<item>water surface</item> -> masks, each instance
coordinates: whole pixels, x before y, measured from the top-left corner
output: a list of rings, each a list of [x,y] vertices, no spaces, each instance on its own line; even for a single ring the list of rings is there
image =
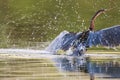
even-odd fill
[[[118,58],[114,57],[114,56],[108,59],[102,59],[98,57],[97,59],[89,59],[87,62],[86,66],[80,67],[79,68],[78,64],[69,63],[69,64],[73,64],[73,66],[71,65],[69,65],[70,66],[65,68],[65,65],[69,66],[68,65],[68,62],[73,62],[71,61],[74,60],[69,57],[58,55],[49,55],[42,51],[44,53],[38,53],[37,51],[35,52],[33,51],[33,54],[31,51],[33,50],[28,50],[26,51],[28,52],[24,53],[26,50],[25,50],[22,52],[19,51],[21,50],[16,50],[20,53],[15,53],[15,50],[12,51],[14,52],[9,53],[7,53],[11,51],[6,52],[5,54],[4,50],[1,54],[0,52],[0,80],[57,80],[90,80],[90,78],[91,76],[95,78],[95,80],[120,80],[120,58],[116,57]],[[65,63],[64,61],[64,65],[61,65],[61,61],[65,60],[65,58],[67,62]],[[69,70],[69,67],[73,68],[74,66],[74,70]],[[59,61],[54,61],[56,59]],[[112,54],[107,54],[110,55]],[[55,65],[57,64],[58,66]],[[5,50],[7,51],[7,49]],[[92,53],[91,55],[93,55]],[[90,54],[89,55],[90,57]]]

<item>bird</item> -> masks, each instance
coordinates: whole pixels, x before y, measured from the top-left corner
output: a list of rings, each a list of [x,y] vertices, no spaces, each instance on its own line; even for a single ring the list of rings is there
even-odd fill
[[[117,25],[106,28],[96,31],[95,31],[94,27],[95,29],[95,25],[94,23],[97,17],[103,13],[104,13],[109,10],[106,9],[101,9],[97,11],[91,19],[89,28],[88,29],[88,30],[81,32],[76,33],[72,33],[68,31],[64,31],[59,34],[51,43],[46,49],[47,50],[52,52],[55,53],[59,50],[68,51],[72,49],[72,53],[70,54],[75,55],[77,56],[82,54],[86,52],[87,49],[93,46],[97,46],[98,45],[112,47],[119,46],[120,44],[120,25]]]

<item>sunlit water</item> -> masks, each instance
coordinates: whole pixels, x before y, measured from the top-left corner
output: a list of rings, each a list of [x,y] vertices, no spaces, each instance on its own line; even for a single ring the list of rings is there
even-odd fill
[[[0,49],[0,80],[57,80],[90,80],[91,77],[95,79],[96,80],[120,80],[120,58],[118,55],[112,54],[102,54],[101,56],[92,54],[86,54],[85,57],[96,57],[96,60],[95,58],[93,59],[83,60],[86,58],[79,57],[75,58],[63,55],[53,55],[49,54],[49,52],[43,50],[39,50],[21,49]],[[75,60],[77,61],[77,58],[80,62],[81,60],[81,64],[85,64],[80,66]],[[101,58],[102,56],[107,58],[109,59],[103,59]],[[85,61],[87,62],[84,62]]]

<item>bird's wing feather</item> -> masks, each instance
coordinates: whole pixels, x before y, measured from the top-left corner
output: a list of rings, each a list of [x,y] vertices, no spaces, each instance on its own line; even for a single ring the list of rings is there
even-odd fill
[[[76,35],[75,37],[76,34],[74,33],[69,33],[68,31],[64,31],[60,33],[51,43],[46,49],[48,51],[54,52],[55,51],[60,49],[65,50],[66,50],[70,47],[70,43],[71,44],[73,40],[75,40]]]
[[[92,38],[91,36],[91,40],[90,38],[88,39],[92,42],[88,42],[91,43],[93,45],[98,45],[99,44],[105,46],[111,46],[109,47],[119,46],[120,42],[120,25],[116,25],[118,26],[114,26],[109,28],[103,29],[99,31],[94,32]]]

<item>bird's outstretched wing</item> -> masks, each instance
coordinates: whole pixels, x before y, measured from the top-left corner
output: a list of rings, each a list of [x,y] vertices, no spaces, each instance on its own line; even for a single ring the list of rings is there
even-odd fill
[[[99,43],[99,45],[112,47],[119,46],[120,44],[120,25],[116,25],[118,26],[109,27],[111,28],[102,29],[102,30],[91,33],[90,34],[88,38],[87,44],[88,43],[87,45],[91,46],[94,45],[98,45]]]
[[[67,31],[64,31],[60,33],[51,43],[46,49],[48,51],[49,51],[53,52],[60,49],[65,50],[69,49],[70,45],[71,45],[72,41],[76,39],[76,33],[71,33]]]

